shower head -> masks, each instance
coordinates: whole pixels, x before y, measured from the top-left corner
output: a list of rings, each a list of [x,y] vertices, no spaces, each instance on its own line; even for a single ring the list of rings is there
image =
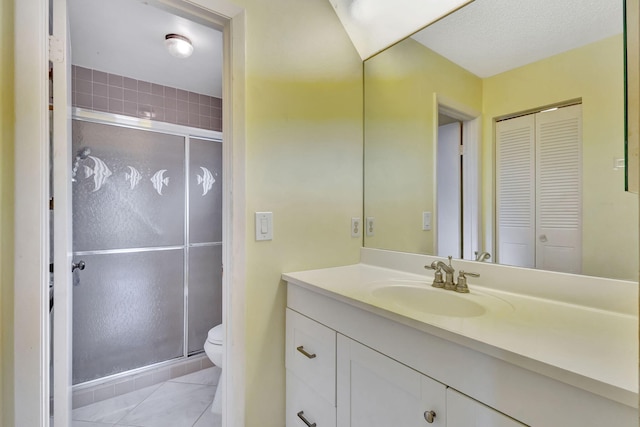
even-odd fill
[[[87,158],[91,153],[91,151],[89,147],[83,147],[79,149],[76,155],[77,158],[81,160],[83,160]]]
[[[75,179],[79,165],[80,160],[84,160],[88,158],[91,153],[91,151],[89,147],[81,147],[76,153],[75,160],[73,164],[71,176],[72,180],[72,182],[76,182],[76,179]]]

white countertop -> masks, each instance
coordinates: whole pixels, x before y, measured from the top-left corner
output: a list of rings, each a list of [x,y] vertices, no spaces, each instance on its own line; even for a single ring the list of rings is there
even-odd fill
[[[499,289],[474,285],[474,278],[469,280],[470,293],[459,297],[480,301],[502,300],[495,310],[489,305],[486,314],[473,317],[452,317],[413,310],[372,296],[371,290],[382,283],[403,281],[418,286],[430,286],[433,272],[422,275],[364,264],[282,274],[284,280],[346,303],[398,320],[406,319],[406,324],[451,340],[538,372],[631,406],[637,407],[638,394],[638,315],[557,301],[536,296],[508,292]],[[437,288],[436,292],[453,292]]]

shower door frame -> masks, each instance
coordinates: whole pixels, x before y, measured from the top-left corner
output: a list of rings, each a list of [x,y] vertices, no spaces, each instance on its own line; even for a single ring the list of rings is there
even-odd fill
[[[72,110],[71,119],[85,122],[119,127],[136,130],[177,136],[184,138],[184,176],[185,180],[184,219],[184,233],[182,245],[134,248],[80,251],[72,250],[72,257],[81,257],[85,255],[124,253],[134,253],[173,249],[180,249],[184,250],[183,269],[183,348],[181,357],[159,362],[72,385],[74,389],[99,384],[105,381],[126,376],[162,366],[177,360],[186,360],[189,356],[189,337],[188,333],[189,305],[188,295],[189,277],[189,249],[193,247],[214,246],[224,246],[224,241],[212,243],[199,243],[193,244],[190,239],[189,201],[191,186],[188,182],[190,167],[190,138],[205,140],[214,143],[220,143],[224,149],[223,132],[163,122],[76,107]],[[221,211],[225,210],[223,205]]]
[[[49,362],[49,299],[48,295],[50,243],[49,209],[50,177],[49,157],[53,154],[54,162],[70,153],[70,140],[55,139],[50,148],[49,97],[48,73],[51,47],[61,47],[61,57],[56,58],[58,73],[54,87],[65,88],[69,77],[64,67],[68,61],[66,35],[68,21],[54,29],[54,44],[49,37],[49,2],[40,0],[22,0],[14,4],[15,68],[14,92],[15,192],[13,302],[6,305],[13,309],[13,318],[3,317],[11,331],[5,341],[13,351],[11,357],[3,362],[3,372],[13,372],[13,378],[6,379],[9,393],[5,401],[10,406],[2,417],[16,425],[47,427],[50,423]],[[223,314],[226,343],[223,358],[227,372],[223,400],[223,426],[243,426],[245,415],[245,329],[244,308],[246,275],[245,266],[246,213],[245,118],[245,10],[228,0],[150,0],[154,4],[185,15],[195,16],[223,30],[223,83],[223,172],[223,257],[226,273],[223,277]],[[56,400],[67,404],[56,409],[70,415],[71,379],[69,375],[69,384],[54,392]],[[59,289],[55,291],[59,304],[69,307],[69,279],[67,284],[57,283]],[[69,244],[62,239],[63,245],[55,244],[55,255],[64,257]],[[70,213],[70,200],[57,199],[58,210]],[[58,102],[58,117],[70,117],[70,111]],[[70,361],[70,350],[63,347],[56,350],[63,359]],[[66,176],[70,182],[71,170],[58,170],[54,167],[55,176]],[[66,0],[55,0],[56,7],[63,6],[66,14]],[[57,236],[68,235],[68,229],[57,230]],[[69,327],[57,324],[55,328]]]

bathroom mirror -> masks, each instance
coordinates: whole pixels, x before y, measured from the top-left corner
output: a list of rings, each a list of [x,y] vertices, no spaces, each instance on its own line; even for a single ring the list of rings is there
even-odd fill
[[[520,0],[516,1],[478,0],[365,61],[364,247],[472,259],[475,251],[490,253],[489,262],[637,281],[638,261],[638,196],[625,191],[625,96],[623,0]],[[571,133],[561,126],[573,122]]]

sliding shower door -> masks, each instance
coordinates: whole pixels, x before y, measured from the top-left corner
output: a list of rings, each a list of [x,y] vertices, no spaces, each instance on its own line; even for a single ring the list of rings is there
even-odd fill
[[[221,321],[221,142],[191,138],[188,134],[168,133],[82,120],[73,120],[73,209],[74,263],[84,262],[85,269],[74,271],[73,303],[73,383],[77,384],[151,365],[201,351],[208,329]]]
[[[189,151],[189,168],[190,172],[189,193],[189,231],[188,236],[189,244],[187,249],[189,254],[188,273],[188,346],[187,350],[189,354],[201,351],[209,330],[222,322],[222,303],[211,305],[211,301],[222,301],[222,209],[222,189],[221,182],[222,160],[222,145],[208,140],[190,138]]]

